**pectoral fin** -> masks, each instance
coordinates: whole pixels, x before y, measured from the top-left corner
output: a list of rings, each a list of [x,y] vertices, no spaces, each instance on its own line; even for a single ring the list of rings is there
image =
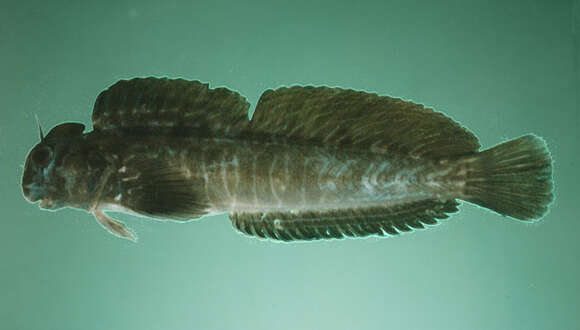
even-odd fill
[[[188,168],[169,164],[160,160],[136,158],[126,164],[127,170],[121,180],[122,198],[121,202],[122,206],[139,214],[158,219],[169,219],[179,221],[186,221],[200,217],[208,212],[208,204],[203,187],[203,180],[193,175]]]
[[[112,234],[118,237],[127,239],[133,242],[137,241],[135,234],[123,223],[119,221],[113,219],[108,216],[101,211],[95,210],[93,214],[100,225]]]

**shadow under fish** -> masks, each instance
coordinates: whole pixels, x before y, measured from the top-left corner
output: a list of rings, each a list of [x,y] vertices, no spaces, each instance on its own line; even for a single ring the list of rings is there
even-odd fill
[[[420,105],[394,98],[345,89],[322,87],[293,87],[268,90],[261,96],[252,119],[248,119],[248,102],[239,94],[224,88],[210,89],[207,84],[179,79],[139,78],[119,81],[97,97],[93,112],[93,131],[84,134],[85,126],[79,123],[64,123],[53,128],[28,154],[22,180],[24,197],[46,209],[66,207],[80,208],[92,213],[100,224],[114,235],[136,241],[136,236],[124,224],[108,216],[104,211],[119,211],[161,219],[184,221],[214,214],[228,213],[234,227],[247,235],[286,241],[394,235],[431,225],[457,211],[458,200],[468,201],[516,219],[530,221],[545,215],[552,200],[552,159],[545,143],[539,136],[526,135],[483,151],[474,135],[448,117]]]

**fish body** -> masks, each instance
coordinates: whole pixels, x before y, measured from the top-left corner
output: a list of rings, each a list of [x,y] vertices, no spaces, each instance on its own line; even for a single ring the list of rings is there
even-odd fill
[[[235,228],[248,235],[287,241],[395,234],[429,225],[457,210],[457,199],[470,201],[522,220],[536,219],[544,215],[552,198],[551,159],[543,139],[529,134],[480,153],[477,139],[463,128],[442,115],[409,102],[360,92],[326,88],[294,87],[265,92],[251,122],[247,118],[247,102],[236,93],[223,89],[212,90],[202,83],[179,80],[147,78],[119,82],[98,97],[93,114],[94,131],[85,134],[83,124],[67,123],[55,127],[28,155],[23,178],[23,191],[26,198],[44,208],[76,207],[92,213],[100,224],[115,235],[134,240],[135,236],[125,225],[107,216],[106,211],[120,211],[162,219],[185,221],[213,214],[228,213]]]
[[[384,156],[362,151],[349,151],[313,146],[300,146],[281,143],[265,143],[225,139],[181,138],[165,139],[161,145],[156,139],[145,138],[136,140],[129,138],[111,139],[111,144],[95,145],[114,159],[109,165],[111,174],[104,186],[108,187],[101,197],[106,203],[125,207],[124,201],[131,198],[132,183],[140,181],[144,166],[153,162],[157,168],[168,168],[189,179],[207,205],[207,213],[219,213],[239,211],[285,212],[317,209],[328,210],[344,207],[377,207],[385,204],[396,205],[426,197],[446,199],[452,196],[449,189],[437,189],[438,185],[454,178],[446,177],[448,166],[436,163],[395,158],[388,159]],[[103,137],[93,137],[98,141],[103,141]],[[99,169],[97,173],[104,173],[104,169]],[[460,182],[453,182],[459,188]]]

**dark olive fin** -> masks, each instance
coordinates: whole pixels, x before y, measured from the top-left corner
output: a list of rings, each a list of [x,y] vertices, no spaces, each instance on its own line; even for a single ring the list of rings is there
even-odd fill
[[[233,225],[237,230],[248,235],[285,241],[331,239],[338,239],[346,237],[363,237],[373,235],[378,236],[393,235],[423,228],[425,224],[429,225],[436,224],[438,219],[443,219],[448,217],[447,213],[457,212],[457,202],[453,200],[442,202],[431,200],[424,201],[389,208],[383,207],[339,210],[319,212],[314,211],[306,212],[255,213],[233,212],[229,215]]]
[[[182,133],[189,132],[204,136],[235,136],[248,125],[248,109],[249,105],[245,98],[237,93],[224,88],[210,89],[208,85],[197,81],[187,81],[182,79],[150,78],[136,78],[129,80],[121,80],[100,94],[95,102],[92,119],[95,130],[119,129],[123,130],[140,129],[157,129],[170,128]]]
[[[299,142],[301,141],[357,148],[392,154],[393,153],[434,158],[468,154],[478,151],[479,145],[476,137],[454,121],[442,114],[414,103],[395,98],[344,89],[323,87],[292,87],[265,91],[259,101],[251,122],[252,132],[257,135],[274,136]]]
[[[543,139],[534,135],[527,135],[522,137],[500,144],[477,155],[466,159],[469,167],[464,193],[466,197],[464,199],[495,211],[501,214],[522,220],[539,219],[547,213],[549,205],[553,199],[552,160],[548,149]]]
[[[207,213],[208,207],[203,189],[204,181],[196,178],[185,168],[174,166],[170,166],[160,161],[151,160],[145,161],[134,161],[133,165],[127,166],[120,180],[121,184],[121,204],[137,213],[155,218],[184,221],[200,217]]]

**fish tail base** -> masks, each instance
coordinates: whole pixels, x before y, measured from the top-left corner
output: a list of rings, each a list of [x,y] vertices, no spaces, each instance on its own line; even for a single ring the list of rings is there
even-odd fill
[[[500,144],[494,147],[479,153],[474,157],[466,157],[463,161],[467,169],[463,199],[507,216],[522,220],[534,220],[542,218],[548,211],[549,206],[553,199],[552,160],[550,153],[544,140],[537,136],[530,134]]]

